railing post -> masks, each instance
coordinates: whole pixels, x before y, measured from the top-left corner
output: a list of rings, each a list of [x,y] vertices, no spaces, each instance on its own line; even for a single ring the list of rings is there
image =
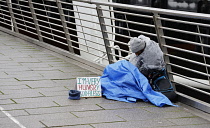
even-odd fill
[[[61,20],[62,25],[63,27],[63,31],[64,29],[66,39],[68,44],[69,51],[72,53],[74,53],[74,49],[72,48],[72,44],[70,36],[69,31],[67,27],[66,20],[64,14],[64,10],[63,12],[62,6],[60,0],[56,0],[57,5]]]
[[[12,23],[11,27],[13,27],[14,25],[15,32],[19,33],[19,32],[15,18],[12,8],[12,5],[11,0],[6,0],[10,14]],[[13,28],[12,29],[13,31]]]
[[[164,35],[163,29],[161,29],[162,25],[161,20],[159,18],[160,16],[156,13],[154,13],[153,18],[154,22],[157,35],[157,38],[160,46],[164,54],[164,60],[165,60],[167,73],[170,80],[173,81],[173,75],[168,73],[169,72],[173,71],[171,70],[171,66],[167,64],[171,62],[170,61],[169,57],[165,55],[165,54],[169,53],[168,52],[167,48],[163,46],[164,44],[165,46],[166,42],[164,38],[161,36],[165,36]],[[174,88],[175,88],[175,84],[173,83],[172,83]]]
[[[36,14],[34,8],[32,1],[33,0],[30,0],[28,1],[31,12],[34,23],[34,24],[36,28],[37,33],[38,35],[39,41],[42,41],[43,42],[42,34],[41,33],[39,25]]]
[[[96,5],[98,6],[96,8],[99,20],[99,22],[103,38],[105,46],[108,59],[108,60],[110,64],[113,63],[113,57],[111,53],[112,53],[112,52],[109,40],[108,39],[108,33],[106,33],[107,30],[105,25],[105,21],[103,17],[103,13],[100,5]]]

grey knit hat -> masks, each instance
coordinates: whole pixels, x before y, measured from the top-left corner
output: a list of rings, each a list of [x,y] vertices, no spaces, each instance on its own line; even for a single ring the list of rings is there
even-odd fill
[[[129,42],[130,44],[130,48],[133,53],[135,53],[143,49],[144,49],[145,45],[146,45],[145,41],[136,37],[132,38]]]

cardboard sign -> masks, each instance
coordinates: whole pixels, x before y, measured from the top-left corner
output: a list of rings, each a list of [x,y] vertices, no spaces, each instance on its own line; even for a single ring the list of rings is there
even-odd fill
[[[77,90],[81,91],[80,97],[100,97],[102,96],[101,91],[101,86],[100,77],[77,77]]]

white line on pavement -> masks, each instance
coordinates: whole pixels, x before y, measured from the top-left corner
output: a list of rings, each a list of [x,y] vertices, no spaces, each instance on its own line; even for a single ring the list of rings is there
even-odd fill
[[[21,123],[10,114],[4,110],[5,109],[0,106],[0,110],[9,118],[19,126],[21,127],[19,128],[27,128],[21,124]]]

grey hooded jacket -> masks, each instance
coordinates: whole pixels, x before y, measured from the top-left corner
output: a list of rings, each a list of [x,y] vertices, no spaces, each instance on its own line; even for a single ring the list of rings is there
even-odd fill
[[[160,70],[164,68],[165,66],[163,55],[163,53],[160,48],[158,44],[158,43],[155,42],[151,40],[147,37],[141,35],[137,38],[144,38],[146,43],[146,46],[143,52],[138,56],[137,57],[135,53],[132,53],[130,56],[129,62],[130,62],[137,67],[140,71],[141,72],[145,75],[144,72],[149,70],[151,69]]]

